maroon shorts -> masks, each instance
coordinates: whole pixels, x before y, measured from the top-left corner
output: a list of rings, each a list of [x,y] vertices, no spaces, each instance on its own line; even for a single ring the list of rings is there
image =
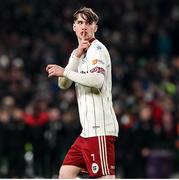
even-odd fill
[[[69,150],[64,160],[63,165],[73,165],[81,168],[88,172],[90,177],[99,177],[107,175],[115,175],[115,143],[116,137],[114,136],[102,136],[86,138],[79,136]]]

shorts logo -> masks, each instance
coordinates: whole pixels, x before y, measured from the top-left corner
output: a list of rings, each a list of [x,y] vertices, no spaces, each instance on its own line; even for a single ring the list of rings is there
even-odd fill
[[[99,168],[98,164],[94,163],[92,165],[92,171],[95,175],[99,170]]]

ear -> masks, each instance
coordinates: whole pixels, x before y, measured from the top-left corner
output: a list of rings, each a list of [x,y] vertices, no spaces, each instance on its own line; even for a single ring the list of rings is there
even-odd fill
[[[76,31],[76,26],[73,22],[73,31]]]
[[[94,32],[96,32],[98,28],[98,25],[95,25]]]

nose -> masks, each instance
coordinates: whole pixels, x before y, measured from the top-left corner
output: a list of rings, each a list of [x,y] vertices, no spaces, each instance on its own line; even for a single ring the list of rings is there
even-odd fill
[[[86,23],[83,23],[82,25],[82,29],[85,30],[87,29]]]

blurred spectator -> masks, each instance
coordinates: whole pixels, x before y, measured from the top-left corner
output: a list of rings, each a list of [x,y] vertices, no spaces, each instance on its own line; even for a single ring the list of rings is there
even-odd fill
[[[42,177],[45,173],[45,137],[44,139],[45,124],[47,123],[48,119],[48,104],[47,102],[40,99],[36,99],[38,100],[34,101],[34,105],[32,104],[27,108],[24,114],[24,120],[27,126],[26,127],[26,133],[27,138],[26,140],[27,142],[32,144],[32,148],[34,160],[34,169],[35,173],[38,177]]]
[[[133,177],[144,178],[146,178],[146,166],[147,160],[151,152],[151,151],[155,146],[155,140],[154,125],[154,121],[152,118],[152,112],[151,107],[145,104],[142,104],[140,107],[138,117],[137,116],[138,119],[135,126],[134,127],[133,136],[132,141],[133,139],[133,152],[132,152],[134,157],[133,164],[134,172]]]
[[[45,173],[46,177],[50,178],[56,175],[57,178],[58,172],[59,164],[61,164],[61,159],[60,154],[62,154],[64,149],[62,147],[64,138],[63,135],[63,126],[61,118],[61,113],[58,108],[54,107],[53,107],[49,109],[48,114],[49,119],[46,125],[45,126],[45,131],[44,133],[45,139],[46,165],[46,171]]]

